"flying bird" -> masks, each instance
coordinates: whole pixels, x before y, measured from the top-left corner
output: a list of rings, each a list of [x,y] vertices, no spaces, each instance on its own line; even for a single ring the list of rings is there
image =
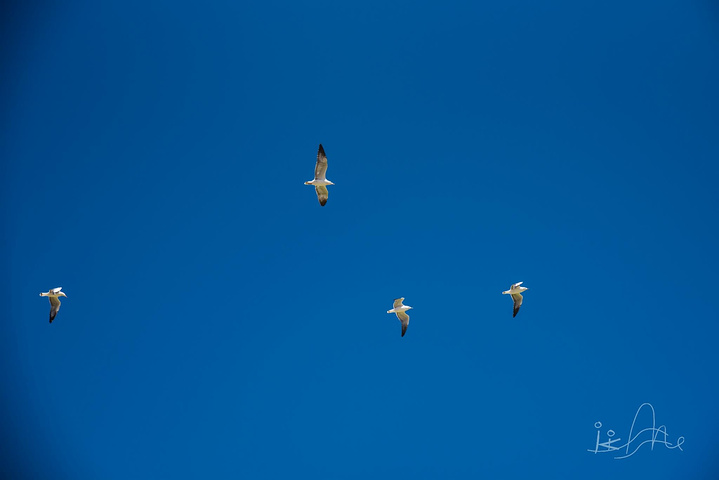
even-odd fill
[[[521,287],[522,282],[517,282],[519,283],[512,284],[509,290],[502,292],[502,294],[509,294],[512,298],[514,303],[513,308],[513,318],[516,316],[522,304],[523,299],[522,292],[523,292],[529,289],[526,287]]]
[[[306,185],[314,185],[320,205],[323,206],[327,203],[328,195],[327,185],[334,185],[332,182],[326,179],[326,172],[328,165],[326,156],[322,144],[320,144],[319,147],[315,169],[314,179],[303,183]]]
[[[58,297],[61,296],[66,297],[65,293],[61,292],[62,287],[52,288],[49,292],[44,293],[40,293],[40,296],[48,297],[51,307],[49,319],[49,322],[52,323],[56,316],[59,310],[61,303]]]
[[[403,298],[394,299],[393,308],[386,313],[395,313],[402,326],[401,336],[403,337],[406,333],[410,318],[406,311],[413,308],[410,306],[403,305],[404,296]]]

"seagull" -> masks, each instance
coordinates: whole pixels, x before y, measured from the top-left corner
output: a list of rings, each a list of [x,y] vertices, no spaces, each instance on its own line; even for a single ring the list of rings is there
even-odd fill
[[[318,199],[321,206],[325,205],[328,199],[328,194],[327,185],[333,185],[335,184],[326,179],[326,172],[328,165],[326,156],[322,144],[320,144],[319,147],[315,169],[315,175],[313,180],[305,182],[305,185],[314,185]]]
[[[56,316],[61,304],[58,297],[61,296],[66,297],[65,293],[61,292],[62,287],[56,287],[45,293],[40,293],[40,296],[48,297],[51,305],[50,315],[49,322],[52,323]]]
[[[395,313],[397,317],[401,322],[402,326],[401,336],[403,337],[406,333],[410,318],[406,311],[414,307],[403,305],[404,296],[403,298],[394,299],[393,308],[386,313]]]
[[[502,294],[510,294],[514,302],[513,319],[517,315],[523,300],[521,293],[529,289],[528,288],[519,286],[524,282],[519,282],[512,285],[509,290],[502,292]]]

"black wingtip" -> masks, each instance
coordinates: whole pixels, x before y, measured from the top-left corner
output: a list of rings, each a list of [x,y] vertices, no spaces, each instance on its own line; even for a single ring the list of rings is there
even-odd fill
[[[319,146],[319,150],[317,151],[321,154],[324,154],[324,150],[322,145],[320,142]]]

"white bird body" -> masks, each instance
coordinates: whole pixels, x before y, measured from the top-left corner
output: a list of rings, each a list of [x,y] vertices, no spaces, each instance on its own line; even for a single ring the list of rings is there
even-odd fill
[[[335,184],[331,182],[326,179],[313,179],[313,180],[305,182],[306,185],[321,186],[333,185]]]
[[[67,297],[65,293],[61,292],[62,287],[56,287],[47,292],[41,292],[39,296],[48,297],[51,305],[51,309],[50,313],[49,322],[52,323],[58,312],[61,304],[58,297],[60,296]]]
[[[413,308],[407,305],[403,305],[404,296],[394,300],[393,308],[386,313],[395,313],[402,326],[401,336],[405,336],[409,322],[410,317],[406,312]]]
[[[410,306],[402,305],[401,307],[392,309],[387,311],[387,313],[394,313],[405,312],[413,308]]]
[[[315,187],[316,192],[320,205],[323,206],[326,204],[328,197],[328,191],[326,187],[335,184],[326,179],[326,172],[328,165],[326,156],[322,144],[320,144],[319,147],[315,169],[314,179],[303,183],[306,185],[311,185]]]
[[[517,282],[519,283],[512,284],[509,290],[501,292],[504,294],[508,294],[512,297],[514,305],[513,306],[513,318],[515,318],[521,306],[523,301],[523,297],[521,293],[529,289],[527,287],[523,287],[520,285],[524,282]]]
[[[516,294],[520,294],[529,289],[526,287],[520,287],[523,282],[519,282],[512,285],[509,290],[502,292],[504,294],[509,294],[511,295]]]

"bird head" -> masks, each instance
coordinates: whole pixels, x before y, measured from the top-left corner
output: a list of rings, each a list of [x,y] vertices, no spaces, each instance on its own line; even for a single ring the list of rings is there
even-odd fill
[[[59,296],[67,297],[65,293],[63,292],[59,292],[58,295]]]
[[[327,184],[330,185],[334,185],[334,183],[329,181],[327,181]]]

